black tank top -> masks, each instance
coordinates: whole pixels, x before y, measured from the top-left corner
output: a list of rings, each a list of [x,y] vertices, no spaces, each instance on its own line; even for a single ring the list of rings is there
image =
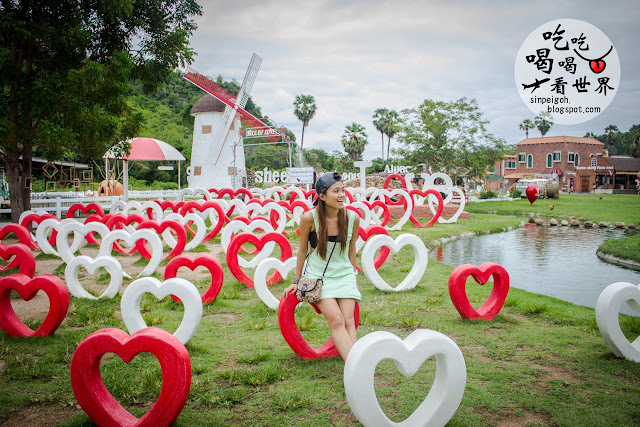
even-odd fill
[[[309,244],[314,250],[317,246],[318,239],[317,238],[317,234],[315,230],[314,230],[310,232],[309,237]],[[333,235],[335,236],[328,236],[328,241],[331,242],[337,242],[338,240],[338,235]]]

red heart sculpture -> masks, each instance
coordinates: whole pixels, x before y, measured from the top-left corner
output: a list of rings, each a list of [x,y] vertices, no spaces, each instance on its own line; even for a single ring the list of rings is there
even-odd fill
[[[81,203],[77,203],[70,206],[67,212],[66,218],[73,218],[76,211],[79,211],[86,214],[91,211],[95,211],[96,215],[103,216],[105,215],[103,208],[99,204],[95,203],[90,203],[86,205]]]
[[[456,268],[451,274],[448,282],[450,296],[455,307],[463,318],[489,320],[493,319],[500,311],[506,299],[509,289],[509,276],[506,270],[498,264],[487,262],[477,267],[471,264],[463,264]],[[494,285],[489,297],[478,310],[475,310],[470,303],[466,291],[466,282],[469,275],[473,277],[478,284],[484,285],[492,275],[494,279]]]
[[[359,228],[358,232],[358,236],[365,241],[370,237],[381,234],[389,236],[387,229],[380,225],[371,225],[365,228]],[[374,266],[377,271],[382,265],[383,265],[387,258],[390,253],[390,248],[387,246],[382,246],[378,255],[374,260]],[[359,272],[363,270],[358,267]]]
[[[433,225],[438,219],[441,215],[444,207],[442,196],[439,191],[437,191],[434,189],[428,189],[424,191],[418,189],[414,189],[408,192],[412,198],[414,194],[424,197],[428,197],[428,194],[432,194],[436,196],[438,201],[438,206],[435,214],[430,221],[423,225],[411,214],[410,219],[413,224],[418,227],[428,227]],[[406,206],[406,203],[403,203],[403,206]]]
[[[282,235],[275,232],[269,232],[259,236],[253,234],[248,232],[243,232],[234,237],[229,244],[226,255],[226,259],[227,265],[232,274],[242,283],[251,288],[254,287],[253,279],[247,276],[240,267],[238,261],[238,253],[241,246],[245,243],[251,243],[261,250],[267,242],[272,241],[276,242],[280,247],[280,259],[283,263],[292,256],[292,251],[289,241]],[[281,280],[281,275],[276,270],[267,280],[267,284],[274,284]]]
[[[122,214],[115,214],[108,219],[105,223],[110,230],[120,229],[124,229],[124,225],[130,225],[134,223],[140,224],[146,220],[144,217],[138,214],[131,214],[126,216]],[[138,250],[138,245],[136,244],[131,250],[127,251],[117,242],[114,242],[113,249],[123,254],[130,255],[135,254]]]
[[[305,359],[314,359],[327,358],[339,356],[339,353],[335,346],[332,338],[329,338],[323,345],[318,348],[312,347],[301,334],[295,320],[295,309],[299,302],[294,292],[290,294],[280,300],[278,310],[278,321],[281,332],[285,340],[296,354]],[[354,319],[356,330],[358,327],[360,314],[358,301],[355,303]],[[313,303],[311,304],[319,315],[321,313],[317,306]]]
[[[40,249],[33,240],[31,235],[28,229],[19,224],[12,223],[8,223],[0,228],[0,241],[6,238],[6,236],[12,233],[15,234],[19,241],[21,243],[27,246],[32,249],[38,250]]]
[[[606,65],[605,61],[601,60],[591,60],[589,63],[590,67],[594,73],[598,74],[605,70]]]
[[[218,221],[214,228],[206,235],[203,241],[207,241],[213,239],[218,233],[222,228],[225,222],[226,217],[224,211],[218,202],[212,200],[201,203],[194,201],[189,201],[184,204],[180,209],[180,213],[183,217],[192,210],[196,210],[202,212],[210,208],[216,209]]]
[[[0,257],[5,261],[12,257],[14,258],[5,266],[0,266],[0,271],[6,271],[19,266],[19,274],[23,274],[32,278],[35,272],[35,264],[36,266],[35,258],[32,251],[27,246],[19,243],[8,246],[0,243]]]
[[[268,218],[258,216],[250,218],[245,216],[237,216],[232,219],[228,222],[235,221],[241,221],[248,225],[253,221],[262,220],[269,222]],[[255,249],[253,251],[249,251],[242,247],[239,250],[246,253],[256,254],[260,252],[261,251],[257,248],[253,248]],[[257,230],[261,230],[260,228],[255,229]],[[233,238],[233,234],[231,237]]]
[[[91,419],[98,425],[121,426],[169,426],[177,419],[187,400],[191,383],[191,363],[189,355],[183,344],[171,334],[158,328],[145,328],[130,336],[122,330],[111,328],[97,331],[89,335],[80,343],[75,351],[71,362],[70,373],[72,387],[78,403]],[[100,371],[100,359],[107,353],[114,353],[121,357],[124,362],[129,363],[138,353],[147,352],[153,354],[159,361],[162,374],[162,386],[158,399],[145,415],[138,419],[123,408],[107,389],[102,379]]]
[[[192,259],[186,255],[180,255],[172,259],[166,266],[164,273],[164,281],[176,277],[179,267],[186,267],[193,271],[197,266],[204,266],[210,271],[211,277],[211,283],[209,287],[202,296],[202,301],[204,305],[215,300],[221,289],[223,282],[224,274],[222,264],[214,257],[207,254],[201,254]],[[172,296],[175,301],[179,302],[178,297]]]
[[[25,336],[23,337],[53,335],[66,316],[69,305],[69,294],[65,283],[55,275],[41,275],[34,278],[21,274],[14,274],[0,279],[0,328],[10,336]],[[48,295],[50,308],[48,313],[39,328],[34,331],[23,323],[12,308],[10,298],[12,290],[16,291],[24,300],[29,301],[36,295],[39,290],[43,290]]]
[[[163,221],[159,223],[153,220],[145,220],[138,225],[137,230],[144,229],[152,229],[161,234],[168,228],[174,230],[177,237],[177,243],[175,247],[165,258],[166,259],[179,255],[183,252],[187,242],[186,231],[184,227],[180,222],[173,220]],[[147,249],[143,240],[138,240],[136,243],[136,248],[145,259],[151,259],[152,255]]]
[[[31,226],[34,221],[38,225],[46,219],[54,219],[58,220],[57,216],[49,213],[45,214],[37,214],[33,213],[25,216],[20,224],[28,230],[31,230]],[[56,242],[57,232],[54,228],[48,242],[53,246]],[[31,240],[37,245],[31,236]]]
[[[391,189],[389,187],[391,180],[399,180],[401,184],[401,188],[406,189],[407,189],[407,186],[406,181],[404,177],[398,174],[392,174],[388,176],[387,177],[383,185],[383,188],[387,189]]]
[[[240,188],[234,191],[233,189],[229,188],[225,188],[216,191],[217,197],[218,199],[222,198],[226,195],[230,195],[230,198],[234,198],[240,195],[246,196],[243,201],[254,197],[253,193],[249,189],[245,188]]]

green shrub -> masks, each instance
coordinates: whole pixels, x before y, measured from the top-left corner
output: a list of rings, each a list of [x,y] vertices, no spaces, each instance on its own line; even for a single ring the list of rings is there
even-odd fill
[[[480,192],[480,196],[479,194],[480,199],[489,199],[497,197],[497,193],[494,191],[490,190],[487,190]]]
[[[517,189],[513,188],[509,193],[510,197],[515,198],[520,198],[521,196],[521,191]]]

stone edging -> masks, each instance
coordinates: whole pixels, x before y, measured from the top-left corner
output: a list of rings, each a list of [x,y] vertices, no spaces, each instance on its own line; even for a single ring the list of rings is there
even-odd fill
[[[487,230],[481,233],[470,231],[463,232],[458,235],[456,235],[449,237],[443,237],[439,239],[431,241],[428,248],[430,250],[444,245],[452,241],[474,237],[480,235],[487,234],[493,234],[510,231],[511,231],[517,228],[509,225],[508,227],[504,227],[500,230],[493,231],[491,230]],[[524,227],[525,223],[523,220],[518,227]]]
[[[604,253],[600,251],[597,251],[596,254],[599,258],[606,262],[628,268],[640,271],[640,262],[633,260],[620,258],[613,255]]]

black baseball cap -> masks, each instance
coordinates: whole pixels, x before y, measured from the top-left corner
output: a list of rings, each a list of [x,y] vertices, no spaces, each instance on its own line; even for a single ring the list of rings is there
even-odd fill
[[[316,191],[318,197],[314,203],[314,205],[317,205],[319,198],[320,194],[326,193],[327,189],[337,182],[343,181],[341,175],[335,172],[328,172],[323,175],[315,182],[314,187]]]

